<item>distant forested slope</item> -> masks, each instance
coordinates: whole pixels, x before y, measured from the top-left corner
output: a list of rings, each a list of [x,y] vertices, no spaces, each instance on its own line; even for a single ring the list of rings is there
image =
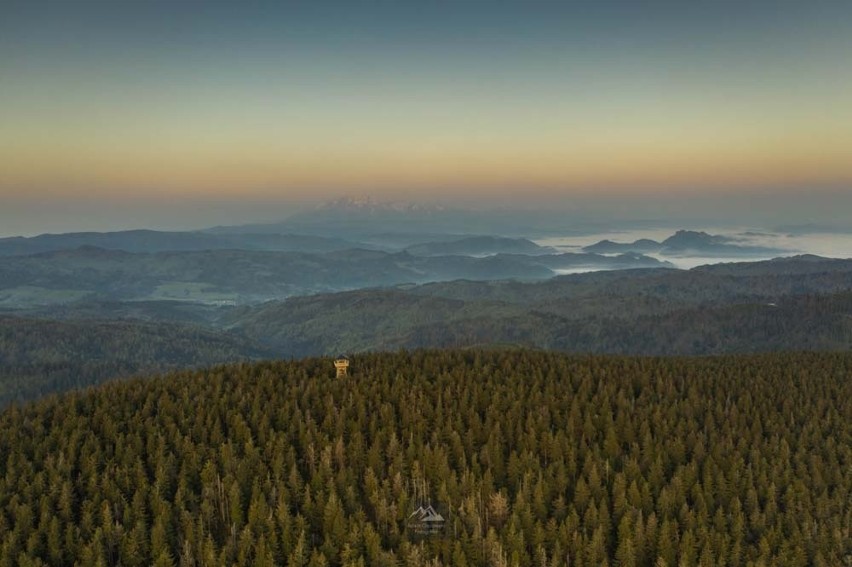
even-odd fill
[[[269,356],[269,352],[233,335],[180,324],[136,321],[54,321],[38,319],[0,317],[0,408],[10,402],[30,399],[47,394],[96,384],[110,378],[190,367]]]
[[[460,299],[393,290],[368,290],[297,298],[282,302],[274,302],[239,313],[231,327],[272,350],[297,356],[405,348],[510,345],[560,350],[570,352],[636,354],[714,354],[792,350],[852,350],[852,293],[794,296],[773,299],[691,303],[648,296],[600,296],[526,304],[492,300]],[[470,283],[485,289],[490,283]]]
[[[790,354],[704,358],[577,357],[545,352],[470,350],[358,355],[350,377],[334,380],[330,359],[244,364],[115,383],[6,410],[0,416],[0,565],[244,565],[447,566],[560,565],[585,566],[848,565],[852,552],[852,354]],[[444,531],[422,541],[412,536],[408,519],[423,497],[445,515]]]
[[[722,354],[812,350],[852,352],[852,260],[833,260],[807,256],[763,262],[708,266],[687,271],[658,269],[628,270],[564,276],[538,282],[465,280],[308,295],[253,305],[213,305],[189,301],[82,301],[6,312],[14,315],[0,320],[0,404],[87,385],[113,376],[261,357],[295,357],[418,348],[527,347],[578,353],[662,355]],[[26,351],[26,361],[17,352]]]
[[[401,284],[460,279],[491,280],[501,279],[540,280],[552,277],[557,269],[582,267],[602,269],[613,268],[660,267],[669,265],[649,257],[632,255],[613,257],[591,254],[501,254],[484,257],[460,256],[416,256],[408,253],[358,249],[313,252],[224,249],[138,253],[88,246],[73,249],[50,251],[32,255],[4,257],[0,265],[0,308],[20,309],[46,305],[61,305],[80,300],[127,301],[187,300],[210,304],[246,304],[305,294]]]
[[[462,280],[391,289],[370,289],[332,294],[320,294],[236,309],[223,316],[224,325],[276,351],[299,356],[351,351],[430,347],[462,347],[487,344],[527,346],[577,352],[636,354],[712,354],[785,350],[852,350],[852,261],[801,257],[762,262],[709,266],[687,271],[651,269],[601,272],[559,277],[540,282]]]

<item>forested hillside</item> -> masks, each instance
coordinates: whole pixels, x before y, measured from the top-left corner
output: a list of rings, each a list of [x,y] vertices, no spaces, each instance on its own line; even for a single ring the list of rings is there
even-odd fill
[[[54,321],[0,316],[0,408],[13,401],[27,400],[51,393],[89,386],[111,378],[215,364],[270,356],[271,352],[236,336],[182,324],[159,322],[125,321]]]
[[[668,354],[715,354],[797,350],[852,350],[852,293],[783,297],[776,302],[748,301],[716,305],[711,303],[690,305],[644,296],[627,298],[599,296],[582,299],[543,301],[533,306],[489,300],[463,300],[391,290],[368,290],[297,298],[283,302],[273,302],[239,314],[232,328],[277,352],[300,356],[348,351],[391,350],[399,348],[492,346],[507,345],[553,349],[567,352],[663,355]]]
[[[422,348],[516,347],[549,349],[577,353],[660,355],[699,355],[811,350],[852,351],[852,260],[836,260],[804,256],[763,262],[708,266],[687,270],[645,269],[568,275],[537,282],[463,280],[309,295],[251,305],[214,305],[184,300],[128,301],[90,300],[0,312],[0,405],[95,383],[108,378],[253,358],[280,358]],[[381,253],[364,251],[365,257]]]
[[[537,565],[601,566],[849,565],[852,551],[852,354],[788,354],[707,358],[636,358],[572,356],[546,352],[473,350],[359,355],[353,359],[351,376],[334,380],[330,359],[244,364],[115,383],[6,410],[0,416],[0,565]],[[447,518],[444,532],[424,539],[413,538],[406,524],[424,494]]]
[[[771,261],[702,267],[687,271],[650,269],[603,272],[558,277],[540,282],[496,281],[456,281],[387,289],[372,289],[301,297],[233,310],[222,317],[225,327],[239,332],[278,352],[299,356],[354,351],[506,344],[578,352],[630,354],[715,354],[788,350],[852,350],[852,261],[801,257]]]

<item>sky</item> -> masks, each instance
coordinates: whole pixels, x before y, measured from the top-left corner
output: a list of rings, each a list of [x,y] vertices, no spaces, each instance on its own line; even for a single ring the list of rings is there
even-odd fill
[[[0,4],[0,235],[139,227],[178,228],[271,221],[324,200],[357,193],[384,199],[592,211],[599,216],[709,215],[747,217],[750,209],[764,222],[835,222],[852,216],[852,1],[537,1],[304,2],[6,1]]]

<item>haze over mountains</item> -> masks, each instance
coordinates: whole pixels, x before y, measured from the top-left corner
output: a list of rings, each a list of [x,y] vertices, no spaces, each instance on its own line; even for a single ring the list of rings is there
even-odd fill
[[[324,252],[355,247],[361,244],[337,238],[288,234],[256,233],[217,234],[201,231],[168,232],[149,230],[131,230],[115,232],[93,232],[58,234],[46,234],[33,237],[12,237],[0,239],[0,256],[22,255],[73,249],[86,246],[133,252],[193,251],[229,249]]]
[[[334,203],[275,225],[227,227],[185,232],[134,231],[58,234],[0,240],[0,401],[10,401],[99,382],[114,376],[234,360],[423,347],[520,346],[576,352],[648,354],[702,354],[794,349],[844,349],[852,347],[852,260],[822,258],[771,243],[795,241],[761,232],[736,231],[722,234],[696,230],[672,230],[663,238],[577,236],[571,226],[542,238],[541,226],[528,238],[513,232],[472,233],[463,211],[361,200]],[[676,266],[718,256],[739,261],[684,270]]]
[[[447,235],[475,235],[479,234],[513,236],[528,236],[562,226],[560,215],[550,214],[546,211],[520,211],[516,208],[501,210],[488,210],[401,201],[385,201],[366,196],[339,198],[304,211],[298,212],[277,223],[214,227],[208,231],[219,234],[254,232],[271,233],[294,232],[304,234],[342,236],[355,239],[382,237],[386,240],[390,237],[418,235],[411,243],[420,242],[425,234],[443,238]]]
[[[750,257],[777,254],[785,254],[787,250],[776,248],[743,244],[741,239],[718,235],[711,235],[705,232],[679,230],[675,234],[660,242],[649,239],[640,239],[630,243],[619,243],[608,240],[603,240],[593,245],[584,247],[583,251],[591,253],[611,254],[616,253],[656,253],[668,256],[712,255],[724,255]]]
[[[497,253],[486,256],[454,255],[415,255],[408,251],[390,252],[357,248],[328,252],[282,252],[226,249],[218,250],[135,253],[89,246],[22,256],[7,256],[0,266],[0,306],[21,307],[86,299],[129,300],[179,299],[209,303],[251,303],[304,294],[391,285],[460,279],[486,280],[505,279],[533,280],[553,277],[559,269],[609,269],[666,266],[663,262],[646,256],[626,254],[611,257],[595,254],[516,254]]]

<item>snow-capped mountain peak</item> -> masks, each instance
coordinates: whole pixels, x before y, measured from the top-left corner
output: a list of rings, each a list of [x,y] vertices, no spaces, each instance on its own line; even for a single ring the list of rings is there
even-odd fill
[[[349,196],[343,197],[324,203],[317,207],[317,211],[330,211],[366,213],[382,213],[435,212],[442,211],[446,208],[440,206],[404,201],[391,201],[381,200],[368,195],[366,196]]]

